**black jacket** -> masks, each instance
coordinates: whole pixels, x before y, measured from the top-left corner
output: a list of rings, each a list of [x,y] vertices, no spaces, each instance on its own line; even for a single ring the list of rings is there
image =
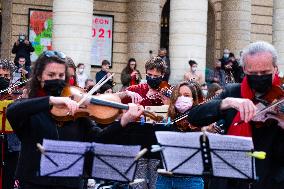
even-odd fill
[[[87,118],[79,118],[75,121],[65,122],[60,127],[58,122],[54,120],[50,112],[49,97],[38,97],[38,98],[19,100],[10,105],[7,110],[7,117],[11,125],[21,142],[21,151],[18,164],[17,172],[16,174],[23,182],[28,183],[44,185],[55,185],[72,187],[77,188],[79,181],[76,179],[71,179],[39,178],[40,162],[40,153],[36,147],[36,143],[42,143],[43,139],[61,140],[70,141],[76,141],[89,142],[93,141],[100,142],[108,139],[112,137],[113,133],[120,130],[121,126],[117,123],[108,127],[103,130],[95,126],[91,120]]]
[[[23,42],[20,42],[17,46],[15,42],[12,49],[12,53],[15,54],[16,54],[14,61],[15,65],[18,66],[18,61],[19,57],[24,57],[26,61],[26,66],[30,66],[31,64],[30,53],[33,52],[34,52],[34,48],[30,42],[28,45]]]
[[[284,189],[284,130],[277,125],[277,121],[273,123],[266,123],[262,128],[256,128],[252,123],[252,136],[254,147],[256,151],[264,151],[268,154],[265,160],[260,160],[256,159],[256,173],[260,180],[256,184],[256,189]],[[188,117],[189,122],[195,125],[207,125],[221,119],[225,119],[225,130],[227,131],[233,120],[237,112],[235,109],[229,109],[225,111],[221,112],[219,109],[222,99],[229,97],[241,97],[240,90],[240,84],[227,85],[224,91],[220,96],[220,97],[205,104],[196,107],[191,110]]]

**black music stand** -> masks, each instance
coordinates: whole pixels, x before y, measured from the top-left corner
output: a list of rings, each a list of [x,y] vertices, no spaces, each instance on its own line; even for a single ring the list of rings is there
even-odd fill
[[[134,176],[138,159],[146,153],[146,150],[140,151],[140,146],[135,146],[115,145],[94,143],[62,141],[44,140],[43,143],[43,147],[38,144],[38,146],[42,153],[40,169],[40,175],[50,177],[79,177],[84,180],[84,184],[83,188],[87,188],[87,180],[91,178],[116,181],[120,183],[129,184],[134,181]]]
[[[243,179],[251,181],[256,180],[255,165],[255,159],[247,153],[252,152],[253,146],[252,140],[247,137],[240,137],[219,135],[199,132],[184,133],[172,132],[156,132],[156,134],[159,145],[154,145],[151,151],[156,151],[160,150],[164,167],[164,170],[157,171],[162,174],[177,175],[186,175],[205,176],[205,178],[215,177],[239,179]]]

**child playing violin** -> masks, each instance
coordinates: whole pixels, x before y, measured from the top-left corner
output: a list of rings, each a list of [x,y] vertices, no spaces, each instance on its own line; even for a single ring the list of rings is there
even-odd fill
[[[64,178],[51,178],[39,177],[40,161],[41,154],[36,147],[36,143],[42,143],[43,139],[50,139],[57,140],[89,142],[94,141],[98,142],[112,137],[114,133],[141,115],[143,111],[143,107],[133,104],[129,104],[129,110],[122,115],[120,122],[111,124],[104,129],[100,129],[95,126],[93,121],[86,117],[82,117],[71,121],[61,122],[54,119],[50,112],[51,107],[56,106],[65,105],[69,110],[69,114],[72,115],[79,109],[77,102],[68,97],[60,97],[62,91],[65,86],[69,84],[68,67],[66,63],[66,57],[62,52],[54,51],[45,51],[37,60],[35,63],[29,89],[28,99],[19,100],[10,105],[7,110],[7,117],[10,123],[21,142],[22,151],[18,162],[17,177],[20,178],[21,188],[26,189],[41,189],[64,188],[64,189],[79,188],[80,179]]]

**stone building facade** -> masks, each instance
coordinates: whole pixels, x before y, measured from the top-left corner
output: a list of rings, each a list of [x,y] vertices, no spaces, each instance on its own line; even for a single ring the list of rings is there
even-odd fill
[[[279,0],[1,0],[1,7],[2,24],[1,33],[1,57],[13,57],[11,50],[13,44],[17,39],[17,34],[28,31],[28,18],[29,8],[53,10],[54,23],[53,34],[53,48],[64,52],[72,57],[76,62],[80,61],[88,65],[90,61],[90,43],[91,35],[88,31],[91,27],[91,17],[93,13],[114,15],[113,52],[113,66],[110,70],[115,73],[115,81],[120,84],[120,74],[127,62],[128,58],[133,57],[138,61],[138,68],[144,73],[144,62],[151,56],[150,51],[156,56],[160,44],[165,44],[169,51],[172,72],[171,81],[176,82],[182,79],[184,73],[188,68],[188,59],[195,59],[199,64],[199,69],[203,71],[212,65],[215,59],[221,56],[224,48],[229,48],[238,58],[240,50],[251,42],[262,40],[272,43],[276,46],[280,54],[280,70],[284,71],[284,4]],[[88,67],[93,76],[98,69]],[[161,32],[161,25],[166,28],[166,32]],[[69,18],[66,23],[66,11]],[[161,39],[168,39],[168,42],[161,41]],[[77,28],[79,32],[71,32]]]

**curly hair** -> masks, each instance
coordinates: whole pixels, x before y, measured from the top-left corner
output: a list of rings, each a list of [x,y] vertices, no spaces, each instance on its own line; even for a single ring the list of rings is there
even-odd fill
[[[193,106],[198,105],[200,102],[200,96],[202,96],[202,95],[201,91],[200,86],[198,83],[190,81],[191,82],[184,81],[180,83],[173,88],[172,93],[170,100],[170,104],[168,110],[168,118],[169,116],[172,120],[176,118],[178,113],[176,110],[175,105],[176,102],[179,96],[181,96],[180,92],[179,92],[181,87],[183,86],[187,86],[190,90],[192,94],[193,102]]]
[[[43,72],[46,66],[47,65],[51,63],[56,63],[65,65],[65,82],[68,83],[69,83],[69,75],[68,73],[66,59],[62,59],[56,56],[54,56],[48,57],[43,54],[41,54],[35,62],[31,80],[29,84],[29,97],[36,97],[38,91],[41,87],[39,78],[41,78]]]
[[[162,58],[158,57],[152,57],[151,59],[146,62],[145,67],[146,72],[148,71],[146,70],[151,70],[155,69],[163,74],[165,73],[167,68],[166,64]]]
[[[5,59],[0,59],[0,69],[7,70],[11,71],[10,72],[11,77],[12,79],[13,73],[16,69],[16,67],[13,61],[12,61],[8,59],[4,58]]]

